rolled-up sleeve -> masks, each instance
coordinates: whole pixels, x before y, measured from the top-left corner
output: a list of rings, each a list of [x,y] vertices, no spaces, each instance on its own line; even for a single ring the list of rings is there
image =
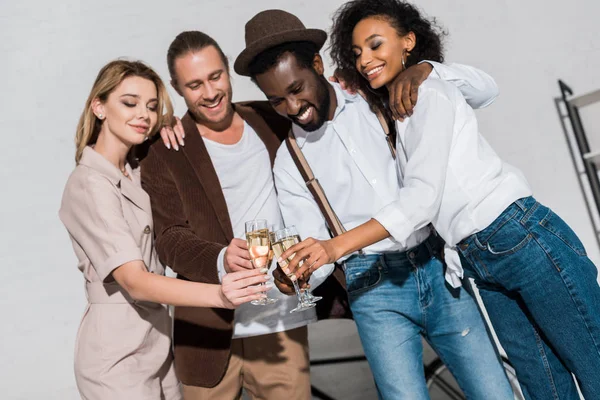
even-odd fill
[[[107,179],[101,176],[88,176],[77,180],[69,182],[65,191],[59,213],[60,218],[72,239],[79,245],[90,261],[97,274],[102,281],[106,280],[116,268],[128,262],[143,259],[140,249],[123,214],[121,203],[121,196],[117,188]]]

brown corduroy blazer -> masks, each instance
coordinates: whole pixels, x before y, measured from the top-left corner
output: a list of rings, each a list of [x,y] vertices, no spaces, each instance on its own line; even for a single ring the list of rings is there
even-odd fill
[[[142,185],[150,196],[156,237],[155,246],[161,261],[170,267],[178,274],[178,278],[192,281],[218,284],[217,259],[219,253],[234,238],[225,199],[215,170],[204,143],[189,112],[182,119],[186,144],[179,152],[167,149],[159,139],[152,144],[142,162]],[[185,385],[213,387],[219,383],[224,375],[229,361],[234,311],[223,309],[175,307],[174,334],[175,364],[178,377]],[[277,149],[290,128],[290,122],[275,113],[268,102],[256,102],[238,103],[234,105],[236,112],[254,129],[265,144],[273,164]]]

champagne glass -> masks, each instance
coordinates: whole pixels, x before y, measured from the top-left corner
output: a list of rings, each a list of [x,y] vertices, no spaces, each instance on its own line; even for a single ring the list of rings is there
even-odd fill
[[[286,242],[287,246],[286,249],[301,241],[300,237],[295,226],[291,226],[286,228],[287,229],[290,240]],[[310,303],[315,303],[323,298],[320,296],[314,296],[311,292],[309,288],[303,289],[301,291],[305,300]],[[302,261],[301,263],[298,265],[302,265]]]
[[[253,267],[258,269],[269,268],[270,264],[269,262],[271,249],[269,237],[269,231],[267,226],[267,222],[264,218],[245,222],[246,239]],[[256,305],[266,305],[276,303],[277,299],[267,297],[267,298],[251,301],[251,304]],[[261,283],[263,286],[265,283]]]
[[[282,253],[292,244],[286,246],[287,242],[293,240],[289,233],[288,229],[284,228],[270,233],[273,252],[275,257],[280,258]],[[301,292],[297,281],[294,276],[294,279],[291,278],[298,301],[297,307],[291,310],[290,313],[302,311],[313,308],[316,304],[306,301]],[[289,261],[293,256],[279,263],[279,268],[283,268],[287,267]],[[291,277],[295,274],[289,274],[288,277]]]

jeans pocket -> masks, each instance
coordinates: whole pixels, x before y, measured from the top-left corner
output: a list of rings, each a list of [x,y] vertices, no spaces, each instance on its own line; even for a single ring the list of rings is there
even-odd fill
[[[512,218],[507,220],[500,226],[494,226],[495,230],[489,233],[487,228],[475,235],[475,239],[481,250],[493,255],[508,255],[513,254],[525,246],[533,237],[529,231],[517,220]],[[487,238],[484,240],[479,238]]]
[[[578,237],[568,224],[562,220],[559,216],[549,209],[546,215],[539,223],[539,225],[566,244],[570,248],[580,256],[586,256],[587,254],[584,246]]]
[[[381,273],[380,269],[381,263],[379,260],[371,264],[361,263],[353,265],[347,265],[346,274],[346,279],[347,291],[349,295],[357,294],[368,290],[378,285],[381,280]]]

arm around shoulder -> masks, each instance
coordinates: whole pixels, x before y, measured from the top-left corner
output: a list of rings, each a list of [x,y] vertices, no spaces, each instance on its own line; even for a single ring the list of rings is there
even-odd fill
[[[484,108],[493,103],[499,94],[499,89],[494,79],[488,74],[474,67],[456,63],[446,64],[430,61],[424,61],[422,62],[432,64],[433,68],[432,76],[437,77],[452,84],[459,89],[467,102],[474,109]]]

